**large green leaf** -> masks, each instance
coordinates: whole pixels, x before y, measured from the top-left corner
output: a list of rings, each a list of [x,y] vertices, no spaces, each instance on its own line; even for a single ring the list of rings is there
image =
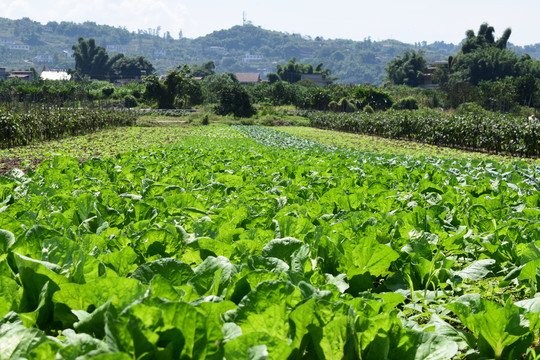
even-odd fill
[[[26,358],[32,351],[40,346],[40,345],[50,341],[45,334],[41,330],[34,328],[28,328],[24,326],[21,320],[17,317],[15,313],[10,313],[0,321],[0,359],[13,359]]]
[[[6,252],[7,254],[9,248],[15,243],[15,236],[11,232],[6,230],[0,229],[0,261],[4,259],[5,257]]]
[[[130,315],[139,320],[144,329],[141,334],[148,340],[152,340],[155,336],[161,347],[170,349],[170,355],[176,358],[197,359],[221,359],[223,355],[223,334],[219,325],[200,310],[189,304],[181,302],[177,303],[165,302],[152,305],[139,304],[132,306],[129,310]],[[130,336],[134,336],[137,332],[132,331]]]
[[[173,286],[179,286],[184,284],[195,275],[190,266],[181,261],[171,258],[164,258],[158,260],[140,265],[133,273],[131,277],[140,281],[144,284],[149,284],[152,279],[156,276],[159,275],[170,282]]]
[[[137,264],[138,256],[132,248],[127,246],[119,251],[108,254],[103,255],[102,260],[104,264],[111,268],[120,276],[126,276],[133,272],[137,268]]]
[[[489,346],[484,351],[485,355],[494,356],[498,359],[502,356],[504,351],[511,345],[526,337],[532,335],[531,330],[521,312],[520,308],[514,305],[509,300],[504,307],[484,299],[478,294],[466,295],[459,298],[454,302],[446,306],[460,318],[465,326],[471,330],[478,338],[478,343],[480,347],[484,340]]]
[[[230,341],[225,344],[225,352],[224,359],[229,360],[237,359],[256,360],[262,360],[266,359],[270,360],[274,360],[286,359],[291,354],[292,350],[286,341],[282,340],[264,332],[259,333],[253,332],[248,334],[244,334]]]
[[[287,238],[275,239],[271,240],[266,244],[262,250],[262,255],[266,257],[274,257],[282,260],[286,262],[290,262],[290,258],[293,253],[301,247],[303,243],[299,240],[291,237],[285,237]]]
[[[11,311],[19,311],[19,307],[22,299],[23,293],[23,289],[18,285],[16,281],[10,278],[0,275],[0,317],[2,317]]]
[[[373,237],[359,239],[358,242],[347,241],[342,244],[346,262],[341,264],[341,268],[346,272],[349,278],[355,275],[368,273],[374,276],[379,276],[390,272],[390,267],[393,261],[399,259],[399,254],[389,246],[379,244]]]
[[[58,291],[53,294],[53,302],[58,305],[61,304],[66,306],[72,310],[81,310],[88,311],[111,301],[113,305],[119,309],[122,309],[134,301],[143,297],[147,289],[147,287],[140,284],[138,280],[134,279],[115,277],[105,277],[83,284],[65,283],[61,285]],[[95,289],[100,289],[100,291],[95,291]]]
[[[351,307],[343,303],[338,302],[333,303],[313,298],[299,306],[292,312],[290,317],[295,325],[293,333],[294,335],[294,345],[299,348],[302,343],[306,341],[303,337],[308,336],[313,344],[316,356],[319,358],[332,359],[343,359],[345,355],[352,356],[354,354],[347,354],[346,343],[355,340],[351,337],[354,318]]]
[[[210,256],[204,260],[201,264],[194,269],[194,276],[187,283],[194,288],[199,295],[220,295],[228,285],[230,280],[236,273],[240,271],[240,266],[232,264],[227,258],[221,256],[215,257]]]

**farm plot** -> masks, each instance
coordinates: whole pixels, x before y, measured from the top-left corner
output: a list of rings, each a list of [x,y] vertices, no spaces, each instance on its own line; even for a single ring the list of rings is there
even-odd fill
[[[119,154],[114,158],[89,160],[80,164],[77,159],[59,156],[45,162],[29,177],[15,170],[10,178],[0,178],[0,358],[95,358],[134,359],[346,358],[381,359],[520,358],[535,351],[540,323],[540,298],[536,297],[540,262],[538,167],[504,163],[381,155],[329,147],[260,127],[237,127],[238,137],[188,136],[175,144]]]

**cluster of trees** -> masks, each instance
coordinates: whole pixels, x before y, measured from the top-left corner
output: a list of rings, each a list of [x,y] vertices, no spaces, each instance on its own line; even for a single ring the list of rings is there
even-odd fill
[[[110,80],[140,78],[141,76],[153,73],[154,69],[153,65],[145,58],[141,56],[130,58],[121,53],[115,55],[110,57],[104,47],[98,46],[93,38],[86,40],[80,36],[78,44],[71,46],[74,52],[73,56],[75,59],[75,75],[80,78],[87,77],[91,79],[106,80]]]
[[[285,81],[289,83],[295,83],[301,80],[303,75],[308,74],[321,74],[322,78],[332,80],[338,79],[335,77],[330,77],[331,71],[329,68],[323,69],[323,63],[320,63],[314,67],[312,64],[304,64],[296,62],[296,57],[293,57],[283,66],[279,64],[277,66],[277,71],[272,73],[267,73],[268,82],[273,83],[277,81]]]
[[[202,105],[211,107],[216,113],[223,115],[231,114],[237,117],[248,117],[257,113],[254,104],[269,106],[291,105],[301,109],[344,111],[355,111],[367,109],[374,110],[386,110],[395,103],[389,93],[373,86],[335,85],[320,87],[308,79],[291,83],[279,79],[273,83],[265,82],[254,85],[241,85],[233,73],[216,73],[213,61],[194,66],[182,65],[160,77],[155,74],[143,76],[140,83],[135,82],[120,86],[115,86],[108,81],[99,81],[61,82],[37,80],[31,83],[18,79],[0,82],[0,103],[18,102],[22,101],[46,103],[61,106],[73,106],[86,102],[99,102],[103,105],[116,104],[132,107],[139,105],[166,109],[181,108],[190,108]],[[313,66],[295,62],[293,58],[288,64],[294,63],[297,69],[309,69]],[[103,52],[95,51],[96,55],[93,64],[103,57]],[[78,44],[85,50],[85,44],[93,48],[90,41]],[[277,69],[288,67],[279,65]],[[322,64],[314,68],[322,68]],[[330,75],[330,70],[324,70]]]
[[[304,79],[300,81],[301,74],[321,73],[323,77],[330,77],[331,69],[323,69],[322,63],[314,67],[309,64],[298,63],[294,57],[286,65],[278,65],[274,80],[253,85],[241,85],[233,73],[215,73],[213,61],[191,67],[184,65],[170,72],[161,79],[156,75],[148,76],[143,80],[146,88],[145,97],[148,101],[154,101],[159,108],[180,108],[201,105],[212,105],[215,112],[222,115],[232,114],[238,117],[248,117],[256,113],[253,104],[277,106],[292,105],[300,109],[343,111],[348,112],[368,109],[372,111],[389,109],[395,103],[389,93],[373,86],[333,85],[324,87],[320,87],[312,81]],[[202,76],[202,80],[195,79]]]
[[[508,49],[508,42],[511,35],[511,29],[506,29],[500,38],[496,39],[494,35],[495,29],[484,22],[476,33],[472,30],[466,31],[466,38],[457,54],[448,57],[448,65],[437,67],[431,77],[445,93],[447,97],[447,106],[456,107],[465,102],[475,102],[490,110],[509,111],[518,106],[540,106],[540,61],[535,61],[527,54],[518,55],[515,51]],[[402,56],[397,57],[390,61],[386,67],[387,75],[387,82],[399,85],[418,86],[423,84],[428,72],[433,69],[428,70],[427,61],[421,52],[405,51]]]

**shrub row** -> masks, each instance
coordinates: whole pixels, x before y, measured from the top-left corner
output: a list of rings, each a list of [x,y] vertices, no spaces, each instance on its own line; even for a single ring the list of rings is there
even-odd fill
[[[136,120],[135,113],[128,111],[96,109],[31,109],[23,110],[0,107],[0,148],[6,148],[24,145],[38,141],[45,141],[63,138],[63,137],[79,135],[90,133],[103,128],[134,125]]]
[[[506,114],[491,113],[487,114],[447,114],[431,110],[415,111],[396,111],[392,110],[387,112],[365,113],[309,113],[310,126],[320,128],[382,136],[386,137],[412,140],[436,145],[474,149],[498,153],[505,153],[518,154],[522,156],[540,156],[540,122],[523,117],[517,117]]]

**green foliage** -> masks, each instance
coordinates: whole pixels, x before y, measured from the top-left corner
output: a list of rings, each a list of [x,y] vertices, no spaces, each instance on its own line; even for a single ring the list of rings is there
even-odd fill
[[[421,52],[411,51],[405,51],[402,56],[393,59],[387,64],[386,71],[388,80],[392,83],[398,85],[418,86],[423,83],[424,75],[427,71],[426,61]]]
[[[158,106],[161,109],[186,108],[196,105],[201,104],[203,100],[203,95],[200,83],[192,77],[190,66],[184,65],[177,68],[169,72],[162,82],[156,75],[151,75],[144,78],[144,83],[146,88],[144,96],[150,100],[157,100]]]
[[[94,109],[72,109],[30,109],[26,111],[22,111],[0,107],[0,147],[4,148],[9,147],[25,145],[38,141],[50,140],[57,139],[68,136],[72,136],[94,132],[102,128],[121,126],[130,126],[134,124],[136,119],[135,114],[122,111],[113,111]]]
[[[209,61],[205,63],[200,65],[194,65],[192,68],[192,73],[194,77],[200,77],[204,78],[211,75],[215,74],[215,65],[214,61]]]
[[[78,75],[82,77],[87,76],[94,79],[105,80],[109,78],[113,62],[109,57],[105,48],[100,46],[97,46],[94,39],[92,38],[85,41],[83,37],[79,37],[78,44],[72,46],[72,50],[74,51],[73,56],[75,59],[75,69]]]
[[[420,142],[443,146],[459,147],[469,149],[476,149],[498,153],[517,154],[524,156],[540,156],[540,150],[537,146],[540,134],[540,124],[537,120],[529,119],[524,116],[516,116],[484,112],[447,114],[432,110],[414,112],[406,111],[398,111],[378,112],[374,114],[361,113],[351,114],[317,113],[309,114],[310,124],[314,127],[395,138],[414,140]]]
[[[210,123],[209,117],[208,114],[205,114],[201,122],[201,125],[209,125]]]
[[[376,111],[369,105],[365,105],[363,109],[363,112],[368,113],[373,113]]]
[[[110,86],[106,87],[103,87],[101,90],[102,93],[105,98],[109,98],[114,92],[114,87]]]
[[[124,106],[127,108],[133,108],[137,106],[137,99],[132,95],[126,95],[124,98]]]
[[[392,105],[392,108],[396,110],[416,110],[419,108],[418,105],[418,101],[413,97],[407,97],[402,99],[401,99],[396,102]]]
[[[124,56],[123,54],[119,54],[122,55],[115,57],[115,60],[111,67],[112,72],[111,76],[111,80],[120,79],[140,79],[144,75],[148,75],[152,74],[155,70],[153,66],[145,57],[141,56],[137,56],[132,58]]]
[[[183,134],[172,145],[149,146],[103,159],[96,158],[80,163],[74,158],[57,156],[44,162],[29,176],[15,170],[9,178],[0,177],[0,341],[2,358],[148,358],[209,359],[250,358],[453,359],[462,357],[520,359],[531,353],[539,330],[540,303],[537,298],[538,238],[538,167],[515,163],[377,154],[323,145],[265,127],[214,127],[178,128]]]
[[[371,86],[355,86],[352,92],[354,98],[357,100],[359,108],[363,108],[367,105],[371,106],[375,110],[386,110],[392,107],[393,100],[389,93],[381,89]]]
[[[472,114],[479,116],[488,116],[489,112],[487,111],[481,106],[476,103],[472,102],[467,102],[469,103],[464,103],[460,105],[459,106],[456,110],[456,113],[460,115],[466,116]]]
[[[86,40],[79,36],[78,44],[71,46],[74,52],[73,56],[75,59],[75,75],[81,78],[88,77],[93,79],[106,80],[114,80],[120,78],[140,78],[142,74],[150,75],[154,71],[154,67],[147,59],[142,56],[137,56],[133,58],[126,57],[124,54],[120,53],[110,57],[104,47],[98,46],[93,38]]]
[[[275,82],[281,81],[281,80],[280,76],[276,73],[272,72],[267,74],[267,80],[268,80],[270,84],[277,83]]]
[[[530,56],[524,55],[520,57],[513,51],[507,49],[508,40],[511,34],[511,29],[506,29],[500,39],[496,41],[493,34],[495,29],[486,23],[481,25],[477,35],[471,30],[466,31],[467,39],[462,45],[461,49],[456,56],[450,59],[450,83],[461,82],[469,82],[475,85],[483,81],[495,81],[503,79],[506,77],[516,77],[529,75],[531,74],[540,79],[539,64],[531,60]]]
[[[332,79],[330,76],[332,70],[328,69],[323,69],[323,64],[319,63],[314,69],[312,64],[302,64],[296,62],[296,57],[293,57],[283,66],[279,64],[276,66],[277,70],[277,75],[280,80],[287,82],[291,84],[296,83],[301,80],[302,74],[321,74],[323,79]],[[276,82],[277,78],[272,75],[270,83]]]
[[[231,114],[237,117],[244,118],[248,118],[256,114],[256,110],[251,103],[251,101],[247,92],[242,86],[234,82],[233,84],[229,84],[220,88],[218,93],[219,99],[215,109],[216,113],[220,115],[226,115]]]

